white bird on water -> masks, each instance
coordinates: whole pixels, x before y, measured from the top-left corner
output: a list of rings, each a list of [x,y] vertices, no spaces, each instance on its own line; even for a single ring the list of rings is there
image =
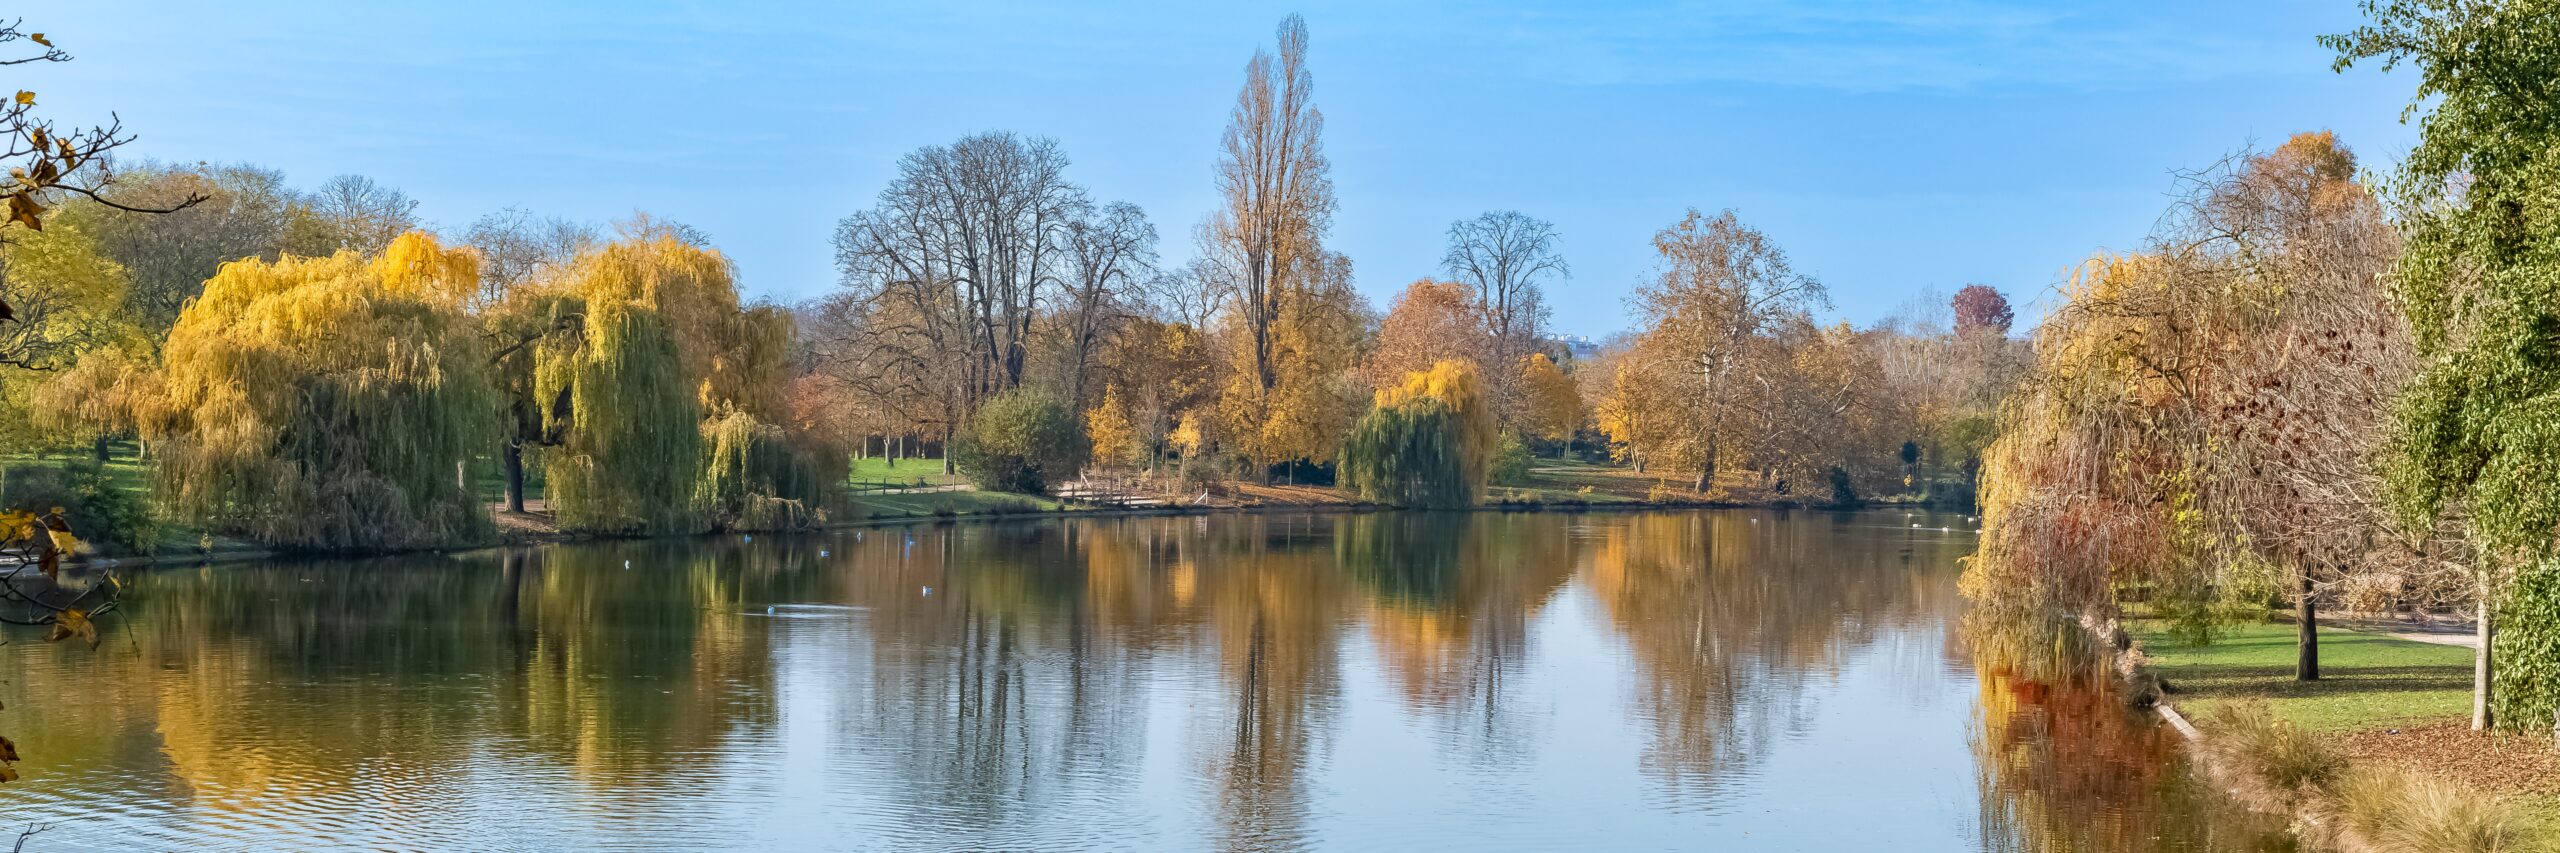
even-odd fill
[[[631,561],[626,559],[623,563],[623,569],[627,570],[631,568]]]

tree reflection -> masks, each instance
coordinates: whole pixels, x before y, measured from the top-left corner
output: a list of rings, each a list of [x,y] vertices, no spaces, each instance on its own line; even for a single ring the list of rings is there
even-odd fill
[[[1352,704],[1375,682],[1391,697],[1378,707],[1425,733],[1442,768],[1501,785],[1548,767],[1559,669],[1605,667],[1632,686],[1622,726],[1577,742],[1636,749],[1643,784],[1685,806],[1728,795],[1814,714],[1853,663],[1880,660],[1917,702],[1946,694],[1947,678],[1983,668],[1975,731],[1985,849],[2135,849],[2195,812],[2161,773],[2156,741],[2108,703],[2010,676],[1994,644],[1937,643],[1955,611],[1952,562],[1963,541],[1856,516],[1719,513],[1550,515],[1381,513],[887,527],[814,536],[612,542],[516,551],[138,573],[124,626],[100,652],[22,644],[0,696],[26,723],[27,780],[11,789],[35,805],[129,797],[141,847],[490,847],[489,820],[539,846],[727,844],[772,801],[818,786],[830,824],[775,832],[848,832],[884,847],[1206,846],[1262,850],[1329,844],[1326,773],[1341,774]],[[1596,630],[1624,659],[1540,660],[1541,636]],[[551,827],[513,814],[525,802],[591,809]]]
[[[1870,644],[1880,628],[1915,625],[1924,616],[1913,573],[1890,555],[1905,543],[1895,533],[1851,531],[1852,516],[1814,516],[1793,524],[1761,523],[1743,514],[1650,514],[1595,519],[1588,583],[1629,647],[1639,678],[1636,708],[1654,731],[1646,766],[1685,796],[1711,797],[1769,751],[1775,738],[1805,728],[1813,711],[1811,683],[1833,677],[1849,653]]]

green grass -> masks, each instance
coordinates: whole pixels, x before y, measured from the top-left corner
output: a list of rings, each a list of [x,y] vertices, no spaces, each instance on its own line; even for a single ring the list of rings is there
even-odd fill
[[[2252,623],[2235,627],[2207,646],[2189,645],[2163,633],[2158,622],[2137,622],[2134,629],[2153,671],[2170,682],[2179,704],[2194,713],[2208,713],[2217,704],[2235,699],[2264,699],[2273,715],[2313,731],[2341,731],[2464,717],[2469,713],[2473,653],[2467,648],[2409,641],[2383,635],[2322,628],[2320,633],[2321,681],[2295,681],[2296,626],[2282,623]]]
[[[986,515],[1006,512],[1057,511],[1065,508],[1065,504],[1049,498],[968,490],[938,492],[894,494],[857,494],[852,500],[871,517],[923,517],[933,515],[937,509],[947,507],[956,515]]]
[[[942,460],[935,458],[901,458],[893,468],[887,458],[875,456],[851,461],[849,480],[858,488],[889,482],[907,484],[922,476],[928,486],[951,485],[965,482],[960,476],[942,474]]]

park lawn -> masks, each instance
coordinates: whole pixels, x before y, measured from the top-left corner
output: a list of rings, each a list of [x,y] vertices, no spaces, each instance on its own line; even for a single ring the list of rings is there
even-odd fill
[[[879,486],[884,483],[893,483],[902,487],[912,485],[917,478],[923,478],[927,486],[955,485],[965,481],[960,475],[943,475],[942,460],[935,458],[900,458],[894,468],[886,457],[875,456],[851,460],[849,482],[857,488]]]
[[[1602,464],[1570,459],[1541,458],[1532,458],[1522,488],[1538,493],[1577,497],[1593,502],[1629,502],[1650,500],[1656,486],[1664,482],[1659,476],[1635,472],[1631,466]],[[1685,492],[1686,483],[1672,483],[1665,488]]]
[[[947,508],[955,515],[987,515],[1028,512],[1048,512],[1069,509],[1065,504],[1049,498],[971,490],[884,494],[857,494],[852,499],[868,518],[926,517],[934,515],[937,509]]]
[[[2178,704],[2193,716],[2209,711],[2217,703],[2238,699],[2263,699],[2273,714],[2312,731],[2339,732],[2469,717],[2473,655],[2469,648],[2418,642],[2377,634],[2325,628],[2320,631],[2321,681],[2294,681],[2297,628],[2291,623],[2253,622],[2233,628],[2208,645],[2192,645],[2166,635],[2158,621],[2135,621],[2135,634],[2153,672],[2168,680]]]

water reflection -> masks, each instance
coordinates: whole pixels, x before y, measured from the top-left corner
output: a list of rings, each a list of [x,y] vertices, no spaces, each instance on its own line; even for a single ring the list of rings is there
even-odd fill
[[[2275,850],[2264,825],[2220,812],[2185,784],[2166,742],[2091,684],[2029,684],[1967,657],[1952,578],[1970,536],[1911,528],[1893,515],[1721,512],[1587,515],[1399,514],[1141,519],[874,529],[808,537],[606,543],[539,550],[154,572],[136,578],[129,617],[99,652],[13,642],[0,702],[27,758],[13,818],[71,820],[44,838],[65,847],[585,847],[987,848],[1646,847],[1725,841],[1770,849]]]

